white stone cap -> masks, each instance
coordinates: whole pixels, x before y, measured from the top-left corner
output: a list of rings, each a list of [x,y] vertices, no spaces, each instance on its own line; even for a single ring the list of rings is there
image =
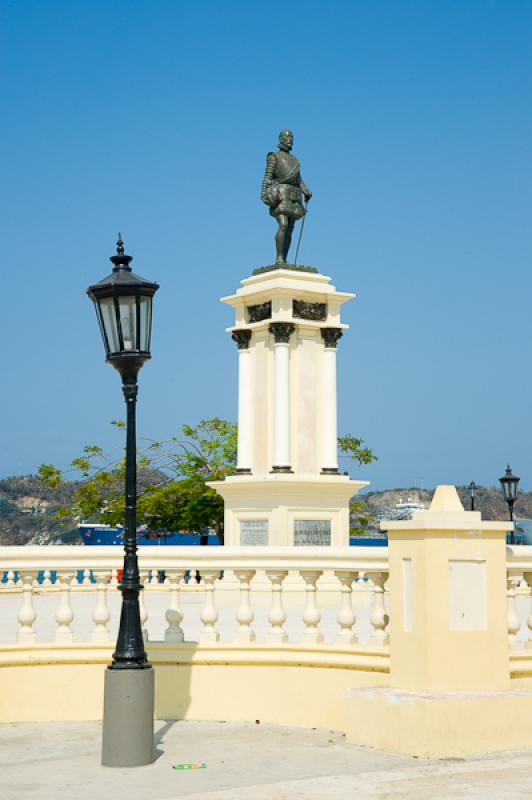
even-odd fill
[[[331,296],[340,304],[344,303],[355,297],[354,293],[337,292],[335,286],[330,284],[331,278],[318,273],[300,272],[293,270],[278,269],[241,280],[242,287],[237,290],[236,294],[222,297],[220,301],[229,305],[235,306],[244,301],[250,303],[266,294],[270,297],[296,292],[299,296],[308,296],[316,299],[316,295]]]
[[[257,476],[249,475],[240,475],[228,476],[222,481],[208,481],[207,485],[222,494],[238,494],[244,487],[248,492],[252,489],[256,495],[277,495],[281,497],[287,492],[291,494],[298,492],[316,497],[325,494],[338,494],[348,497],[357,493],[370,484],[366,481],[351,480],[349,476],[337,475],[329,475],[274,473]]]
[[[321,328],[338,328],[342,330],[348,330],[350,326],[348,324],[335,321],[311,321],[300,318],[296,318],[285,313],[282,313],[275,316],[259,322],[253,323],[246,323],[236,324],[225,329],[225,333],[231,333],[238,330],[259,330],[267,328],[273,323],[282,322],[287,322],[296,324],[299,329],[319,330]]]
[[[427,511],[417,511],[413,513],[411,520],[391,521],[382,521],[380,525],[382,530],[407,532],[416,531],[444,530],[453,531],[511,531],[514,525],[510,522],[498,521],[482,521],[480,511],[465,511],[454,485],[439,485],[436,489],[430,506]]]

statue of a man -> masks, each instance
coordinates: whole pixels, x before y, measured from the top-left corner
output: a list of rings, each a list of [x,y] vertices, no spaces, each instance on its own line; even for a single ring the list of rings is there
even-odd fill
[[[277,220],[278,230],[275,237],[276,245],[276,263],[286,263],[287,256],[290,246],[295,222],[306,214],[306,209],[301,201],[303,194],[307,203],[313,195],[303,180],[300,173],[300,162],[291,152],[293,144],[293,133],[287,129],[283,129],[279,135],[278,152],[268,152],[264,178],[262,183],[261,194],[261,200],[270,207],[270,214]]]

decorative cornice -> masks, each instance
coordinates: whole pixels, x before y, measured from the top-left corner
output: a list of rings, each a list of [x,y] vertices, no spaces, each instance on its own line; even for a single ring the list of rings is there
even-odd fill
[[[293,299],[293,316],[301,319],[317,321],[325,321],[327,317],[327,303],[314,303]]]
[[[295,325],[293,323],[281,322],[276,322],[269,325],[269,331],[273,334],[274,338],[276,344],[281,343],[289,343],[290,336],[295,329]]]
[[[330,348],[336,348],[338,340],[342,337],[343,333],[342,329],[338,328],[321,328],[321,334],[324,341],[325,347]]]
[[[232,331],[232,338],[237,344],[238,350],[244,349],[248,349],[252,334],[251,330],[243,329]]]
[[[250,323],[259,322],[271,318],[272,310],[272,305],[271,301],[266,301],[266,302],[259,304],[248,306],[247,309],[248,314]]]

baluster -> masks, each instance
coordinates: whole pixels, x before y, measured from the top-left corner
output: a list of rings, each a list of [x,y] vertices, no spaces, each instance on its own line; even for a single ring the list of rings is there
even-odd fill
[[[8,570],[7,575],[6,587],[10,587],[10,588],[15,586],[15,579],[14,581],[15,576],[15,572],[12,570]]]
[[[214,600],[214,581],[219,575],[219,570],[205,570],[201,569],[201,575],[204,586],[205,598],[204,606],[201,612],[200,618],[203,623],[203,629],[200,633],[199,642],[214,643],[219,641],[220,636],[215,626],[218,619],[218,614]]]
[[[91,570],[89,569],[84,569],[83,572],[83,576],[82,585],[90,585],[91,583]]]
[[[530,597],[529,612],[527,617],[527,621],[528,637],[525,646],[528,648],[532,648],[532,573],[525,573],[524,576],[528,589],[528,593]]]
[[[266,570],[266,574],[272,585],[272,596],[271,607],[268,615],[268,619],[271,625],[271,629],[268,635],[268,640],[279,644],[288,642],[288,636],[283,627],[286,617],[286,613],[283,607],[282,600],[282,583],[289,571],[279,570]]]
[[[158,571],[157,569],[154,569],[150,570],[150,576],[151,576],[148,582],[150,586],[154,586],[158,584]]]
[[[97,571],[93,573],[96,580],[96,603],[92,615],[92,619],[94,623],[94,627],[92,635],[92,641],[96,643],[106,643],[110,641],[110,637],[107,625],[110,619],[110,612],[107,603],[107,583],[108,573],[103,571]]]
[[[42,586],[50,586],[52,585],[51,576],[51,570],[47,569],[45,571],[44,569],[43,577]]]
[[[22,576],[22,604],[18,614],[18,621],[20,626],[17,635],[17,642],[23,644],[33,644],[36,640],[36,635],[33,626],[37,616],[36,612],[33,605],[33,582],[34,574],[29,572],[24,572]]]
[[[71,605],[70,593],[72,585],[72,573],[61,572],[57,573],[56,583],[59,583],[59,602],[56,610],[55,617],[58,626],[56,632],[56,642],[68,643],[73,641],[73,635],[71,625],[73,618],[73,611]]]
[[[306,627],[302,639],[303,642],[309,644],[317,644],[322,643],[324,638],[322,633],[318,630],[318,626],[321,619],[321,614],[318,607],[317,600],[317,589],[316,584],[319,578],[322,574],[322,571],[312,571],[302,570],[300,574],[304,580],[306,585],[306,602],[303,617],[303,621]]]
[[[180,607],[180,581],[184,574],[184,570],[172,572],[171,576],[166,578],[165,583],[167,582],[170,594],[170,603],[165,615],[168,626],[163,637],[166,642],[180,643],[184,641],[184,633],[180,624],[183,619],[183,614]]]
[[[114,567],[111,571],[111,573],[110,586],[115,587],[119,586],[118,585],[118,569]]]
[[[508,639],[511,650],[519,649],[520,643],[517,638],[517,633],[519,632],[521,625],[516,609],[516,599],[517,591],[516,587],[518,582],[518,578],[509,572],[508,579],[508,588],[507,592],[508,606]]]
[[[341,586],[341,597],[340,608],[337,619],[340,630],[337,634],[336,641],[339,644],[352,644],[357,643],[358,639],[352,630],[356,620],[356,616],[354,612],[352,599],[353,583],[357,574],[356,572],[339,571],[335,571],[335,575],[340,582]]]
[[[387,622],[387,615],[385,614],[384,597],[384,587],[387,577],[387,573],[379,572],[371,573],[372,581],[374,585],[373,594],[373,607],[370,616],[370,622],[373,627],[373,631],[370,637],[370,644],[380,647],[388,645],[389,641],[389,637],[385,629]]]
[[[236,635],[236,641],[241,642],[256,642],[256,635],[251,626],[254,619],[254,614],[250,602],[250,583],[256,573],[256,570],[240,569],[235,569],[234,572],[239,582],[240,590],[240,602],[236,614],[236,618],[239,625]]]
[[[143,636],[145,642],[149,642],[149,636],[147,627],[148,613],[145,603],[145,588],[139,591],[139,612],[141,625]],[[144,586],[148,576],[148,571],[141,571],[140,574],[141,582]]]
[[[77,571],[71,576],[70,585],[70,586],[75,588],[76,587],[78,586],[78,578]]]

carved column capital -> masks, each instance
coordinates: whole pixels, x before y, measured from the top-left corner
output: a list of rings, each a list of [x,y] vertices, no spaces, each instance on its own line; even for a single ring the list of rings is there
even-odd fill
[[[324,341],[325,347],[330,348],[336,348],[338,340],[342,337],[343,333],[342,329],[338,328],[321,328],[321,334]]]
[[[282,322],[270,323],[269,330],[273,335],[276,344],[283,343],[288,343],[291,335],[295,329],[295,325],[292,323]]]
[[[232,338],[237,344],[238,350],[244,349],[248,349],[251,338],[252,332],[249,330],[243,329],[232,331]]]

